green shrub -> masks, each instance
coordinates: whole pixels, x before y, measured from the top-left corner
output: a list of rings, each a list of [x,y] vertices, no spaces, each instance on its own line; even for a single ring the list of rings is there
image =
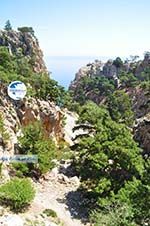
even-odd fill
[[[128,95],[122,90],[118,90],[109,96],[107,103],[108,101],[108,109],[111,116],[113,120],[117,121],[124,123],[129,126],[132,126],[134,118],[134,114],[132,110],[132,108],[131,101]]]
[[[25,176],[29,174],[29,168],[27,163],[23,163],[20,162],[16,163],[12,163],[13,170],[14,168],[16,172],[16,176],[19,177],[23,177],[25,174]]]
[[[44,130],[41,125],[41,124],[37,122],[30,124],[23,128],[23,137],[19,138],[22,149],[22,153],[37,155],[38,157],[38,164],[29,163],[27,165],[30,170],[29,171],[32,169],[35,169],[39,171],[41,175],[42,174],[48,172],[49,170],[53,168],[54,164],[52,161],[55,156],[56,148],[54,142],[44,134]],[[20,169],[24,175],[23,169],[24,170],[25,170],[25,166],[24,168],[20,168]]]
[[[57,217],[57,215],[55,211],[51,209],[46,209],[42,212],[48,216],[55,218]]]
[[[54,159],[55,153],[56,150],[55,145],[53,141],[49,139],[42,139],[44,140],[40,140],[36,143],[34,152],[33,153],[33,154],[37,154],[38,156],[38,169],[39,169],[41,174],[43,174],[47,172],[54,167],[54,164],[52,160]]]
[[[24,210],[30,203],[33,199],[35,195],[35,191],[30,181],[31,180],[25,179],[14,178],[5,184],[0,186],[0,199],[1,203],[6,205],[10,207],[10,209],[16,212],[18,212]]]
[[[1,177],[2,167],[2,163],[0,163],[0,175]]]
[[[111,206],[107,206],[107,207],[105,210],[101,211],[93,211],[93,213],[91,215],[91,220],[94,224],[94,226],[129,226],[136,226],[135,222],[132,220],[133,216],[132,210],[129,206],[125,205],[115,204]]]

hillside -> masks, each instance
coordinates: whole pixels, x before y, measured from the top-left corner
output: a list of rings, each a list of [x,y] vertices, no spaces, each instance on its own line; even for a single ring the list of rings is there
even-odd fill
[[[36,225],[41,226],[79,226],[88,225],[97,226],[101,225],[110,226],[145,226],[150,224],[150,180],[149,176],[150,132],[150,53],[146,53],[144,59],[139,61],[135,58],[130,61],[123,62],[119,57],[113,61],[109,61],[105,64],[97,60],[80,69],[70,86],[70,90],[66,91],[55,80],[51,79],[43,60],[43,54],[33,30],[31,27],[22,27],[15,31],[11,29],[0,31],[0,155],[1,159],[0,168],[0,224],[10,226]],[[8,95],[7,88],[10,83],[15,80],[24,82],[27,88],[27,95],[22,100],[14,100]],[[12,159],[17,156],[17,161],[12,163]],[[35,161],[30,162],[32,156]],[[22,156],[24,161],[19,161]]]
[[[143,60],[139,60],[136,56],[129,60],[123,61],[118,57],[114,60],[108,60],[105,64],[100,61],[96,59],[94,63],[90,63],[83,67],[76,73],[75,78],[71,83],[69,89],[74,100],[81,105],[85,103],[90,100],[100,105],[105,105],[109,108],[110,97],[117,91],[123,91],[125,95],[126,93],[131,103],[131,109],[134,114],[134,118],[133,123],[136,128],[134,129],[135,135],[135,139],[141,144],[142,148],[144,148],[149,152],[150,143],[149,134],[150,127],[149,124],[150,102],[150,56],[149,52],[146,52]]]

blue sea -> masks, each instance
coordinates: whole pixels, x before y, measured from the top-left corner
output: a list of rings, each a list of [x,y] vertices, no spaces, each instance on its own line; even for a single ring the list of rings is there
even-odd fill
[[[49,57],[45,57],[45,61],[48,69],[51,73],[52,71],[51,78],[52,78],[56,80],[59,84],[63,86],[67,89],[71,81],[74,79],[75,75],[81,67],[91,62],[94,62],[95,59],[98,59],[102,61],[106,61],[108,58],[109,57],[88,56],[51,56]]]

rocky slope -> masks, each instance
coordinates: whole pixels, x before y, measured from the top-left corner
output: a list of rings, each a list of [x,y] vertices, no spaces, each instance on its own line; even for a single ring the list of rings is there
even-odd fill
[[[0,224],[10,226],[29,226],[33,225],[38,226],[84,226],[82,225],[90,226],[86,221],[86,210],[81,207],[82,202],[85,201],[82,197],[82,194],[77,190],[80,184],[80,180],[75,176],[68,176],[67,173],[70,163],[69,161],[63,161],[50,172],[45,175],[45,180],[42,179],[38,182],[33,182],[34,186],[36,190],[36,196],[28,210],[24,213],[15,214],[11,212],[7,209],[0,207]],[[52,209],[58,215],[55,217],[48,216],[42,212],[46,209]]]
[[[90,78],[92,79],[96,77],[101,77],[103,76],[109,80],[114,81],[115,86],[115,90],[124,90],[129,96],[132,102],[132,109],[134,112],[136,120],[135,121],[134,136],[136,141],[139,142],[140,146],[144,149],[145,153],[150,153],[150,126],[149,122],[150,106],[150,92],[149,88],[144,88],[139,85],[135,86],[124,86],[120,81],[120,73],[123,72],[127,74],[132,73],[135,78],[140,81],[144,80],[143,79],[143,73],[147,70],[150,75],[149,69],[150,67],[150,54],[146,53],[143,60],[133,61],[135,60],[122,62],[120,58],[113,61],[109,59],[105,64],[98,60],[95,60],[95,62],[87,64],[87,65],[79,69],[75,76],[75,79],[71,83],[69,89],[73,91],[74,99],[78,101],[83,95],[87,98],[84,100],[91,100],[99,104],[105,104],[107,100],[107,95],[100,92],[103,86],[96,86],[95,90],[91,89],[90,83],[96,83],[96,80],[89,80],[91,81],[87,86],[86,83],[88,80],[83,84],[83,78]],[[147,77],[146,81],[150,86],[150,77]]]

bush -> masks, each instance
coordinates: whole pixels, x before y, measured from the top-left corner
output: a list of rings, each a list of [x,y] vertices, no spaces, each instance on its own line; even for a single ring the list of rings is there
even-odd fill
[[[31,124],[23,128],[23,137],[19,138],[22,149],[22,153],[29,154],[37,155],[38,157],[38,164],[28,163],[27,164],[28,168],[29,168],[28,172],[33,172],[30,170],[34,170],[35,169],[41,174],[48,172],[49,170],[53,168],[54,164],[52,161],[55,156],[56,148],[54,142],[49,138],[45,135],[42,127],[40,123],[36,122]],[[27,172],[27,171],[26,167],[19,167],[19,168],[23,174]],[[26,171],[26,172],[24,171],[25,169]]]
[[[15,170],[15,174],[17,177],[21,177],[26,176],[28,175],[30,171],[27,163],[23,163],[19,162],[17,163],[12,163],[13,170],[14,168]]]
[[[42,212],[48,216],[55,218],[57,217],[57,215],[55,211],[51,209],[46,209]]]
[[[15,178],[0,187],[0,199],[1,203],[6,205],[10,207],[10,209],[16,212],[22,211],[24,208],[28,206],[33,199],[35,195],[35,191],[32,185],[31,184],[30,180],[26,179],[23,179]]]
[[[34,152],[33,153],[33,154],[37,154],[38,156],[38,169],[39,169],[41,174],[43,174],[47,172],[54,167],[54,164],[52,160],[54,159],[56,148],[55,150],[55,145],[53,141],[49,139],[42,139],[44,140],[40,140],[36,143]]]
[[[133,216],[132,211],[130,207],[126,205],[115,204],[111,206],[107,206],[107,208],[101,212],[95,211],[91,214],[91,220],[94,224],[94,226],[130,226],[136,226],[135,222],[132,220]]]
[[[113,120],[115,120],[117,123],[118,121],[124,123],[129,126],[132,126],[133,124],[134,118],[134,114],[132,110],[130,97],[122,90],[117,90],[111,95],[109,97],[107,103],[108,101],[108,109],[111,116]]]

